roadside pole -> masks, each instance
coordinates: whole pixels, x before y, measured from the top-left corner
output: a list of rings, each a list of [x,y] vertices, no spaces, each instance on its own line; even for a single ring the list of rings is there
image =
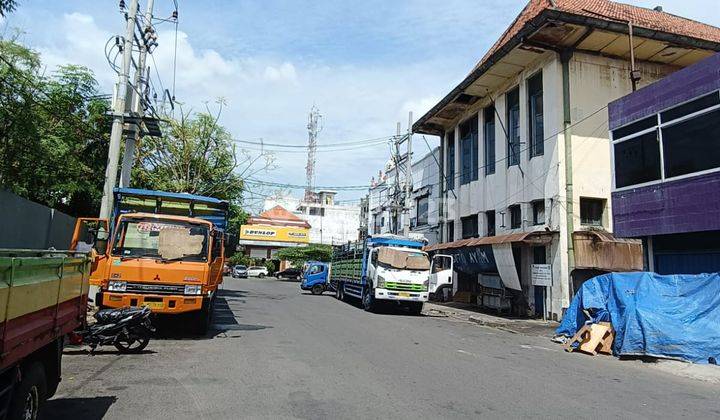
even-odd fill
[[[143,104],[143,93],[148,80],[144,76],[147,57],[152,39],[148,39],[148,34],[152,34],[152,23],[154,0],[148,0],[146,11],[144,16],[146,24],[139,44],[139,56],[133,84],[136,90],[131,93],[134,100],[132,104],[132,111],[137,116],[143,116],[146,108]],[[125,140],[125,145],[121,170],[120,183],[120,187],[129,187],[136,146],[141,127],[138,119],[128,125],[128,134]]]
[[[134,33],[138,6],[138,0],[131,0],[129,9],[127,15],[127,21],[126,32],[123,47],[123,57],[121,70],[119,76],[119,80],[115,90],[115,99],[113,109],[113,123],[111,132],[104,186],[101,204],[100,217],[109,219],[112,211],[113,203],[113,190],[116,184],[119,160],[120,148],[120,142],[122,137],[124,126],[124,118],[126,111],[126,99],[128,91],[129,75],[129,71],[131,64]]]
[[[404,236],[409,238],[410,228],[411,195],[413,190],[412,183],[413,183],[412,176],[412,136],[413,114],[411,111],[408,118],[407,137],[407,156],[406,165],[405,184],[404,211],[405,215],[404,220]]]

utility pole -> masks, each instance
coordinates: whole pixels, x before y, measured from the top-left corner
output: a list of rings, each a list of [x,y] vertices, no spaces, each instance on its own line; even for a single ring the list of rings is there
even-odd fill
[[[126,32],[122,52],[123,56],[122,65],[119,76],[119,80],[115,90],[115,97],[113,109],[113,121],[111,133],[103,194],[100,213],[100,218],[109,218],[111,214],[113,205],[113,190],[116,184],[120,149],[120,143],[123,133],[129,78],[129,72],[131,64],[134,33],[138,8],[138,0],[131,0],[129,9],[126,15]]]
[[[410,220],[411,196],[413,187],[412,172],[412,136],[413,114],[411,111],[408,118],[407,137],[407,153],[405,177],[404,211],[405,216],[404,219],[404,236],[408,237],[410,232]]]
[[[131,90],[131,94],[134,99],[132,106],[132,112],[137,116],[142,116],[145,112],[145,107],[143,103],[143,96],[149,77],[144,77],[147,55],[154,42],[155,35],[153,32],[152,23],[154,0],[147,0],[147,6],[144,18],[146,24],[142,33],[139,44],[139,56],[133,84],[135,90]],[[139,118],[128,125],[128,133],[125,140],[125,146],[121,170],[120,187],[130,187],[131,172],[134,160],[136,145],[141,128]]]

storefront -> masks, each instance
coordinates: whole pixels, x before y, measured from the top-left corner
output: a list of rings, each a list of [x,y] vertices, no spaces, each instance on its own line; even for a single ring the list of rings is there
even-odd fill
[[[310,239],[310,225],[306,222],[280,206],[276,207],[249,219],[247,224],[241,226],[238,244],[243,250],[246,256],[263,261],[276,260],[276,252],[283,248],[303,246],[307,246]],[[288,264],[283,261],[276,261],[276,270],[284,270]]]

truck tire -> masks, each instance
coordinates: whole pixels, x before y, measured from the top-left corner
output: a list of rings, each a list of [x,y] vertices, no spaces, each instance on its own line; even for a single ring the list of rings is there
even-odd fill
[[[16,384],[10,404],[7,420],[36,420],[41,407],[44,403],[47,395],[47,389],[45,372],[42,364],[36,361],[21,369],[21,380]]]
[[[194,331],[196,335],[203,336],[207,335],[212,321],[213,301],[210,299],[204,299],[202,307],[200,311],[196,316],[194,322]]]
[[[341,282],[338,282],[336,286],[336,298],[341,301],[344,301],[344,295],[343,286]]]
[[[377,303],[374,297],[374,291],[372,287],[365,287],[363,290],[362,301],[363,309],[368,312],[375,312],[377,309]]]
[[[324,291],[324,286],[320,284],[315,284],[311,289],[311,293],[314,295],[321,295]]]
[[[411,302],[409,305],[409,311],[411,315],[416,316],[420,316],[422,312],[423,306],[423,302]]]

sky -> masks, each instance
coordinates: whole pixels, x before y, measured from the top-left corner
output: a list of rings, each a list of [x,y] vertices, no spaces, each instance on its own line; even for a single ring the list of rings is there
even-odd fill
[[[176,72],[173,67],[175,33],[172,24],[157,25],[159,45],[153,55],[153,86],[172,90],[174,77],[176,99],[186,111],[217,110],[219,97],[225,103],[220,121],[237,140],[295,145],[307,145],[307,119],[311,106],[318,106],[324,123],[318,138],[319,145],[377,138],[394,135],[398,121],[405,131],[410,110],[417,119],[462,80],[526,4],[525,0],[409,0],[405,1],[353,0],[220,0],[177,0],[179,17]],[[84,0],[19,0],[18,10],[0,21],[0,34],[4,37],[21,30],[20,41],[40,52],[49,72],[59,64],[83,64],[94,71],[103,92],[110,93],[117,77],[105,58],[104,47],[110,36],[124,33],[124,21],[116,1]],[[367,185],[391,156],[389,146],[383,144],[340,152],[320,151],[317,156],[316,179],[317,186]],[[295,150],[273,152],[275,169],[254,174],[255,179],[288,184],[305,184],[306,154]],[[629,0],[633,4],[645,7],[663,6],[665,11],[720,26],[720,14],[707,12],[717,10],[718,0]],[[169,17],[173,9],[173,0],[155,0],[155,16]],[[415,160],[429,152],[421,135],[414,137]],[[341,192],[339,200],[356,200],[362,192]],[[262,195],[274,191],[250,187]],[[431,147],[437,145],[437,138],[426,138]],[[256,146],[241,143],[254,155]],[[294,189],[291,193],[299,198],[303,191]],[[139,0],[143,11],[147,0]]]

